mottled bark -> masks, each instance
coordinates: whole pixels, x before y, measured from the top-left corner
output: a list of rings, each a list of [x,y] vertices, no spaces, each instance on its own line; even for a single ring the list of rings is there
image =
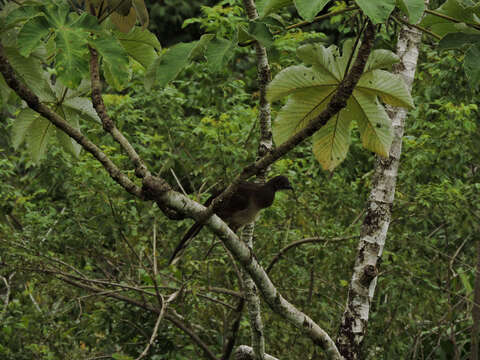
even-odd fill
[[[252,278],[246,271],[242,269],[243,290],[247,306],[248,317],[250,322],[251,340],[255,356],[253,357],[257,360],[265,360],[265,347],[264,328],[261,313],[260,300],[257,288]],[[253,239],[254,223],[245,226],[242,232],[242,240],[249,248],[253,250]]]
[[[336,343],[340,352],[345,359],[358,359],[360,355],[360,350],[366,331],[371,304],[374,294],[377,281],[379,259],[381,258],[389,225],[391,221],[391,210],[394,198],[397,175],[402,146],[402,138],[404,130],[404,121],[408,112],[403,108],[395,108],[387,107],[387,111],[391,119],[394,133],[394,138],[388,158],[377,158],[371,193],[368,201],[366,215],[362,227],[353,274],[349,287],[347,303]],[[422,36],[418,30],[405,27],[400,31],[397,47],[397,54],[401,58],[400,63],[394,71],[403,78],[410,90],[412,86],[418,57],[418,45]]]
[[[475,277],[474,292],[474,303],[472,309],[472,314],[473,324],[471,332],[471,353],[470,360],[479,360],[479,339],[480,317],[480,236],[477,240],[477,260]]]
[[[243,345],[238,347],[237,348],[235,354],[235,360],[255,360],[253,348]],[[278,359],[270,355],[266,354],[265,355],[265,360],[278,360]]]
[[[259,87],[259,114],[258,119],[260,126],[260,138],[257,158],[260,158],[273,150],[273,144],[271,126],[271,112],[270,105],[267,99],[266,90],[271,78],[270,69],[266,49],[259,42],[255,42],[255,46],[257,67],[257,75]],[[265,360],[265,347],[264,328],[261,313],[260,299],[257,288],[253,280],[247,272],[241,269],[245,297],[251,332],[251,339],[255,360]],[[244,227],[241,238],[244,243],[252,250],[254,247],[253,239],[254,229],[254,222]],[[243,0],[248,19],[252,21],[259,17],[255,4],[253,0]],[[258,175],[258,181],[264,183],[268,170],[268,166]]]

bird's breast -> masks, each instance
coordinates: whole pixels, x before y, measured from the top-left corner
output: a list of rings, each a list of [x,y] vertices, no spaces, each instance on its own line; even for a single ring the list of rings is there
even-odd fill
[[[245,225],[254,221],[257,219],[261,208],[256,204],[252,202],[248,207],[242,210],[238,211],[233,214],[229,220],[229,225],[239,228],[245,226]]]

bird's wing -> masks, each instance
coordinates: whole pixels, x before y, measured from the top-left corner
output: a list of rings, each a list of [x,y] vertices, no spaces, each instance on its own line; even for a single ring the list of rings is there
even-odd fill
[[[254,184],[246,182],[239,183],[239,185],[237,190],[228,201],[226,201],[216,213],[220,216],[223,220],[228,222],[228,219],[234,214],[240,211],[244,210],[248,208],[250,204],[251,198],[257,190],[257,184]]]
[[[246,182],[239,183],[239,185],[237,190],[230,199],[225,202],[216,212],[217,215],[225,221],[228,222],[230,217],[231,217],[238,212],[247,209],[249,206],[253,196],[258,191],[259,185],[257,184]],[[177,246],[174,251],[169,261],[169,264],[174,264],[178,261],[182,254],[184,249],[188,246],[190,240],[196,236],[205,225],[197,221],[187,232]],[[208,207],[216,197],[220,195],[225,189],[218,190],[220,191],[215,191],[212,195],[204,204],[204,206]]]

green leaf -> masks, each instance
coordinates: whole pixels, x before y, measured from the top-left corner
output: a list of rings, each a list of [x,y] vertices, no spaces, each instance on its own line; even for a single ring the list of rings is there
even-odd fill
[[[74,88],[79,85],[83,77],[88,71],[88,64],[87,60],[89,57],[86,45],[87,44],[85,36],[82,34],[67,28],[62,28],[56,30],[56,43],[57,47],[56,60],[56,66],[58,78],[64,85],[70,88]]]
[[[30,108],[25,108],[20,111],[13,123],[12,130],[12,144],[15,149],[18,149],[19,147],[25,140],[26,135],[30,126],[35,119],[40,115]]]
[[[415,24],[419,22],[425,10],[425,4],[424,0],[397,0],[397,5],[408,17],[410,23]]]
[[[130,56],[141,64],[144,68],[148,68],[158,56],[156,51],[161,49],[160,43],[155,35],[147,30],[143,30],[139,27],[134,27],[134,29],[127,34],[120,32],[116,33],[121,44],[128,54]]]
[[[480,3],[472,6],[468,6],[456,0],[448,0],[434,11],[445,15],[458,21],[460,23],[431,14],[427,14],[421,21],[420,25],[429,29],[438,35],[443,36],[449,33],[454,32],[454,33],[459,32],[475,34],[480,34],[480,32],[464,24],[467,23],[478,23],[476,13],[479,11]]]
[[[12,93],[12,91],[8,85],[6,84],[5,80],[1,74],[0,75],[0,108],[1,108],[7,104],[5,103],[7,103],[11,93]]]
[[[46,19],[42,16],[38,16],[26,22],[20,31],[18,35],[17,42],[20,53],[23,56],[28,57],[32,51],[40,45],[42,38],[46,37],[50,33],[49,24]]]
[[[465,72],[468,80],[472,88],[476,90],[479,88],[480,80],[480,44],[478,43],[469,48],[465,54],[464,67]]]
[[[302,65],[295,65],[287,68],[278,73],[268,86],[267,96],[269,101],[272,102],[303,89],[314,88],[317,90],[324,88],[331,92],[337,87],[339,82],[327,72],[321,73],[311,68],[306,67]]]
[[[164,87],[167,83],[176,78],[178,74],[190,61],[190,57],[192,52],[198,43],[196,42],[184,43],[180,43],[167,50],[160,58],[156,59],[147,72],[147,76],[154,76],[154,78],[160,87]],[[146,80],[146,86],[150,82]]]
[[[468,275],[464,272],[459,272],[459,276],[462,284],[463,284],[465,291],[466,294],[470,294],[473,292],[473,288]]]
[[[476,43],[480,43],[480,34],[453,33],[449,33],[442,38],[439,43],[437,47],[441,50],[450,49],[462,48],[463,46],[472,44]]]
[[[399,57],[394,53],[388,50],[380,49],[372,51],[369,57],[365,68],[365,72],[376,69],[390,69],[392,65],[400,61]]]
[[[304,89],[297,92],[288,99],[286,104],[280,111],[273,124],[273,135],[275,143],[279,145],[286,141],[293,135],[304,128],[308,123],[322,112],[330,100],[332,93],[332,89],[327,87],[326,88],[314,89]]]
[[[357,4],[368,17],[370,18],[373,23],[377,24],[381,23],[385,23],[388,18],[395,7],[395,0],[384,0],[380,1],[364,0],[354,0]]]
[[[102,64],[102,69],[106,82],[113,87],[116,91],[121,91],[127,86],[132,73],[130,68],[127,73],[121,73],[122,77],[118,77],[114,69],[111,64],[104,62]]]
[[[273,44],[273,36],[268,28],[266,24],[261,21],[254,21],[249,23],[248,34],[249,34],[256,40],[266,48],[270,48]]]
[[[75,13],[71,13],[69,19],[68,26],[73,29],[79,29],[83,30],[87,32],[97,32],[101,31],[101,28],[96,17],[85,12],[79,16]]]
[[[5,52],[9,61],[19,76],[34,93],[38,96],[41,101],[48,102],[55,100],[55,96],[46,80],[45,73],[40,62],[32,57],[26,58],[20,55],[16,49],[11,47],[5,47]]]
[[[354,89],[353,97],[355,102],[348,110],[355,114],[361,137],[362,143],[365,148],[387,158],[389,152],[390,146],[393,140],[393,132],[391,126],[391,122],[383,106],[378,101],[376,97]]]
[[[256,6],[260,17],[262,18],[274,11],[286,6],[293,4],[293,0],[258,0],[260,1],[256,1]]]
[[[50,24],[54,27],[58,29],[62,28],[63,26],[67,24],[70,11],[70,7],[67,2],[61,1],[63,2],[51,3],[47,3],[42,9]]]
[[[193,49],[190,54],[190,59],[193,60],[201,58],[204,59],[204,56],[208,45],[211,40],[215,38],[215,34],[203,34]]]
[[[324,169],[332,170],[345,158],[350,142],[350,125],[354,119],[358,124],[364,147],[383,156],[388,155],[393,136],[390,120],[379,100],[394,106],[413,107],[413,101],[401,77],[380,69],[389,66],[399,59],[383,50],[373,54],[367,70],[362,76],[351,97],[347,102],[347,106],[316,133],[313,140],[314,154]],[[273,124],[273,132],[275,143],[281,144],[303,128],[326,108],[342,79],[353,47],[351,42],[346,42],[341,57],[337,48],[332,46],[327,48],[317,44],[311,44],[300,47],[296,53],[309,67],[298,65],[289,67],[281,71],[273,80],[267,88],[267,97],[271,102],[286,96],[290,96],[285,105],[280,111]]]
[[[298,12],[303,19],[310,21],[321,11],[330,0],[294,0],[294,2]]]
[[[54,133],[55,129],[53,124],[45,118],[39,116],[32,124],[29,129],[29,133],[26,138],[27,146],[28,149],[33,161],[38,163],[40,159],[44,157],[47,148],[48,142]]]
[[[98,123],[102,123],[96,112],[90,99],[83,97],[75,97],[73,98],[69,98],[65,100],[62,104],[64,108],[67,107],[72,110],[78,113],[82,117],[86,116]]]
[[[90,40],[89,44],[96,49],[103,59],[104,70],[108,71],[105,75],[108,83],[120,91],[126,86],[129,80],[130,74],[129,60],[125,49],[121,46],[120,42],[113,38],[113,39],[100,38],[98,39]]]
[[[64,132],[58,129],[57,129],[56,133],[58,141],[65,151],[73,155],[77,159],[79,155],[81,150],[81,145],[79,144]],[[80,130],[78,113],[74,111],[67,107],[61,107],[61,111],[66,121],[76,129]]]
[[[315,70],[323,77],[329,76],[331,79],[336,81],[337,83],[343,79],[343,74],[344,74],[347,62],[345,59],[351,54],[344,52],[343,57],[340,57],[339,49],[333,45],[327,48],[322,45],[316,44],[307,44],[297,48],[297,56],[307,65],[312,65]]]
[[[206,49],[205,55],[209,69],[213,72],[216,72],[221,70],[231,58],[233,54],[235,43],[228,40],[217,37],[209,42]]]
[[[37,16],[41,16],[43,15],[40,11],[39,6],[22,6],[8,13],[8,16],[6,17],[5,24],[6,27],[10,27],[20,22],[28,20]]]
[[[402,78],[398,76],[383,70],[373,70],[373,71],[365,73],[358,82],[356,89],[379,96],[382,100],[384,102],[394,106],[409,108],[414,108],[413,100]]]
[[[17,117],[13,124],[12,131],[12,142],[15,148],[25,141],[26,141],[29,154],[34,162],[38,162],[44,155],[47,147],[48,142],[54,131],[54,126],[47,120],[31,109],[27,108],[22,110]]]
[[[343,109],[338,114],[328,121],[326,125],[322,127],[319,131],[315,133],[312,140],[313,142],[313,152],[316,158],[324,169],[331,171],[341,163],[346,157],[351,140],[350,137],[350,125],[354,117],[351,111]]]

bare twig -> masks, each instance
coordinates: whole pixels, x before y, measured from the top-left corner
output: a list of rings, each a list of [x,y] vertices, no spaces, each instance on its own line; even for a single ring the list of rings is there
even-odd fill
[[[405,20],[399,17],[392,16],[392,19],[399,24],[403,24],[421,31],[433,37],[438,40],[439,40],[443,37],[431,31],[426,28],[416,24],[412,24]]]
[[[449,16],[445,14],[435,11],[436,10],[425,9],[425,13],[448,20],[455,23],[462,23],[477,30],[480,30],[480,25],[478,24],[466,22]]]
[[[49,235],[55,227],[60,219],[60,218],[63,214],[65,211],[66,207],[63,207],[60,213],[57,217],[53,224],[48,230],[45,235],[40,241],[42,243],[47,239]]]
[[[6,292],[4,302],[4,306],[1,313],[0,314],[0,323],[2,323],[4,318],[5,318],[7,309],[10,301],[11,290],[11,286],[10,284],[12,279],[15,274],[15,272],[13,272],[8,278],[8,279],[2,276],[0,276],[0,278],[4,283],[7,291]]]
[[[348,240],[360,237],[358,236],[348,236],[350,237],[330,238],[316,237],[308,238],[296,241],[286,246],[279,251],[271,261],[267,268],[265,269],[268,274],[279,259],[289,250],[302,245],[310,243],[315,243],[322,242],[320,243],[332,242],[336,242]]]
[[[162,304],[159,315],[156,322],[149,342],[144,350],[136,359],[136,360],[140,360],[146,356],[147,355],[150,348],[154,341],[157,336],[160,323],[164,316],[167,304],[164,299],[163,296],[160,295],[162,299]]]
[[[157,238],[156,225],[156,221],[154,221],[153,228],[153,246],[152,244],[153,258],[152,260],[153,264],[153,273],[155,277],[158,275],[157,263],[157,259],[156,248],[157,248],[156,243]]]

